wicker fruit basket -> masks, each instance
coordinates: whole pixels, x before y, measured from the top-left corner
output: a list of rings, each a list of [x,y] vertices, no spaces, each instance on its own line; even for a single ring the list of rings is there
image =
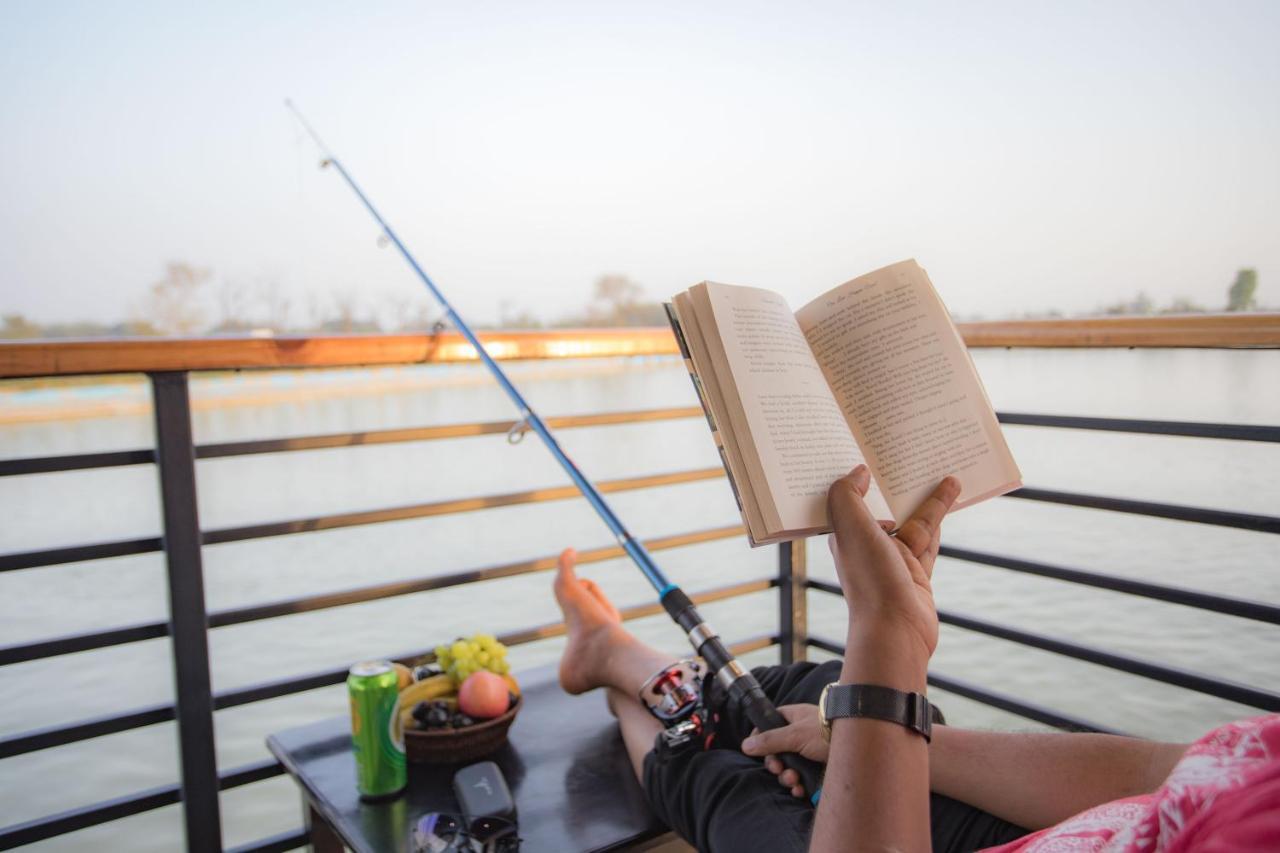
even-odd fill
[[[496,751],[507,741],[508,732],[523,702],[523,697],[518,696],[515,703],[503,715],[459,729],[431,730],[405,729],[404,736],[407,758],[410,762],[426,764],[441,764],[467,762],[482,758]]]

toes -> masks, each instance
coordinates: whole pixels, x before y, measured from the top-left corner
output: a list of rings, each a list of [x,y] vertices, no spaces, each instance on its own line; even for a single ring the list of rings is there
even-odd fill
[[[620,613],[598,584],[592,580],[588,579],[580,579],[579,582],[591,595],[596,601],[600,603],[611,616],[620,618]]]
[[[576,578],[574,567],[576,563],[576,552],[571,548],[566,548],[559,556],[559,567],[554,582],[554,587],[558,597],[568,592],[572,583]]]

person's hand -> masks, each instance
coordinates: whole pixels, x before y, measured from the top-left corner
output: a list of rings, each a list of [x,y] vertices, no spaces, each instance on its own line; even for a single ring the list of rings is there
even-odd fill
[[[831,486],[828,496],[828,509],[834,532],[828,540],[850,614],[849,642],[889,637],[912,645],[907,654],[926,663],[938,643],[938,621],[931,588],[931,575],[939,548],[941,523],[961,491],[959,480],[947,476],[894,536],[889,534],[873,516],[863,499],[870,485],[870,472],[863,464]]]
[[[778,757],[778,753],[794,753],[825,764],[828,758],[829,746],[822,734],[817,706],[813,704],[798,704],[778,707],[778,711],[788,720],[788,725],[763,732],[756,730],[741,744],[742,751],[750,756],[763,758],[765,766],[795,797],[804,797],[806,792],[796,771],[786,768]]]

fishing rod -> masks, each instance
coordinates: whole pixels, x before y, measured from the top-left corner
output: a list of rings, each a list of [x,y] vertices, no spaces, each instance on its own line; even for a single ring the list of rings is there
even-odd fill
[[[755,677],[735,659],[714,630],[703,620],[689,596],[667,578],[644,546],[635,539],[598,490],[569,457],[540,416],[535,411],[384,218],[290,99],[284,102],[323,154],[322,167],[333,166],[434,298],[456,330],[463,336],[518,410],[520,419],[514,430],[524,427],[538,435],[567,475],[604,522],[622,548],[656,590],[663,608],[688,635],[689,642],[732,701],[740,702],[750,722],[761,731],[782,727],[788,723],[768,699]],[[668,689],[681,683],[680,677],[664,678],[665,670],[646,682],[642,695],[650,688],[671,701],[660,707],[649,706],[672,732],[688,734],[689,719],[682,717],[684,695]],[[822,765],[792,753],[781,757],[785,764],[799,773],[808,791],[817,792]]]

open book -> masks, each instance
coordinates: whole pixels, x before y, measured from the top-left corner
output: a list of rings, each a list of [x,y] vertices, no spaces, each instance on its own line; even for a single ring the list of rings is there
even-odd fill
[[[912,259],[864,275],[827,292],[793,314],[783,297],[767,290],[706,282],[677,295],[667,310],[738,501],[753,546],[830,531],[825,499],[830,484],[864,461],[873,475],[866,501],[877,518],[901,526],[944,477],[954,473],[963,485],[957,509],[1020,487],[1021,477],[964,343],[924,270]]]

